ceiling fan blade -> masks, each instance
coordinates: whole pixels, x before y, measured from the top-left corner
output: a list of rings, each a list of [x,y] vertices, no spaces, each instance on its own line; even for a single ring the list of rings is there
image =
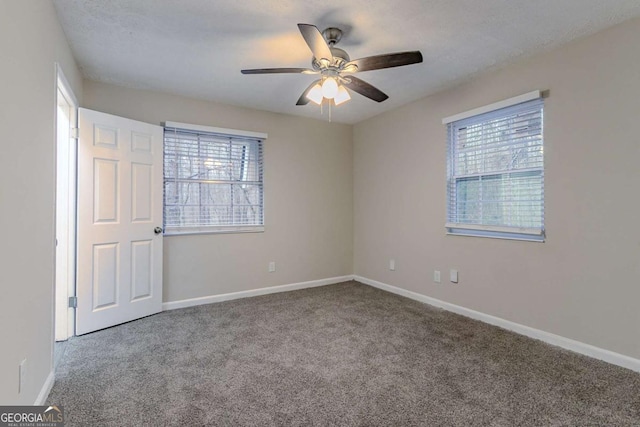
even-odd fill
[[[349,62],[344,66],[346,67],[352,64],[356,65],[358,67],[357,72],[364,71],[375,70],[408,65],[422,62],[423,58],[420,51],[411,51],[409,52],[403,52],[379,55],[357,59]]]
[[[249,69],[241,70],[241,74],[269,74],[286,73],[291,73],[314,74],[318,73],[314,70],[303,68],[266,68],[264,69]]]
[[[306,97],[310,91],[315,85],[321,81],[322,80],[318,79],[310,84],[302,94],[298,100],[296,104],[298,106],[307,105],[310,101],[310,99]]]
[[[343,78],[342,82],[346,87],[366,97],[378,102],[381,102],[388,99],[388,95],[366,82],[353,76]]]
[[[324,58],[330,61],[334,58],[327,43],[322,35],[316,26],[308,24],[298,24],[298,27],[303,37],[313,54],[314,58],[319,60]]]

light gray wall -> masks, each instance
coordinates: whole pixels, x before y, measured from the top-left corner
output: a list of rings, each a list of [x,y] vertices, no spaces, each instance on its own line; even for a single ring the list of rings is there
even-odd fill
[[[49,1],[1,1],[0,6],[0,37],[2,97],[0,104],[0,121],[2,152],[0,159],[0,225],[2,232],[0,243],[0,262],[2,297],[0,301],[0,404],[33,404],[52,368],[53,316],[55,161],[55,106],[56,84],[54,62],[59,62],[77,97],[81,98],[82,82],[52,5]],[[18,363],[27,358],[26,388],[18,396]]]
[[[218,104],[165,94],[119,87],[85,80],[83,105],[88,108],[155,124],[171,121],[269,133],[265,148],[265,233],[176,236],[164,237],[164,302],[348,275],[353,272],[352,207],[352,127],[320,120],[305,119]],[[276,261],[276,273],[267,273],[268,261]]]
[[[636,128],[640,115],[640,20],[632,21],[521,63],[488,74],[473,81],[355,125],[354,130],[354,266],[355,274],[640,359],[640,234],[636,226],[640,209],[640,144]],[[537,89],[550,91],[545,103],[545,198],[546,244],[445,235],[446,199],[446,129],[441,118]],[[448,284],[448,269],[459,269],[460,284]],[[432,278],[434,269],[443,271],[443,284],[434,284]],[[396,272],[388,271],[389,258],[396,258]]]

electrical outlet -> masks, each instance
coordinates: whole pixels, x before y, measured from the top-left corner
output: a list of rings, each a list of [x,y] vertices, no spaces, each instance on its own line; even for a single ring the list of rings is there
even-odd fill
[[[394,259],[390,259],[389,264],[389,270],[394,271],[395,271],[395,261]]]
[[[436,283],[441,283],[441,272],[438,270],[434,270],[433,277],[433,281]]]
[[[451,269],[450,272],[450,281],[453,283],[458,283],[458,271],[454,269]]]
[[[276,263],[274,261],[270,261],[272,262],[269,262],[268,269],[269,272],[275,272],[276,270]]]
[[[27,359],[23,359],[20,363],[19,365],[19,369],[18,376],[19,374],[18,390],[18,394],[22,393],[25,388],[26,382],[26,367]]]

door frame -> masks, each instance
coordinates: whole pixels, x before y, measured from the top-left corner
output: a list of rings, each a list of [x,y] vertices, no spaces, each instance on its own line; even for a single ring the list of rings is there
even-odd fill
[[[55,204],[54,213],[54,273],[53,280],[54,284],[53,295],[53,333],[55,341],[63,341],[75,335],[75,309],[69,307],[69,297],[76,296],[76,277],[77,185],[77,134],[73,134],[77,131],[78,101],[60,65],[55,62],[54,131],[55,144],[54,193]],[[69,106],[71,111],[69,134],[65,141],[60,138],[58,126],[58,106],[60,102],[60,93]],[[58,236],[58,204],[64,204],[68,213],[68,219],[64,236]],[[67,249],[63,260],[59,260],[57,256],[58,237],[66,240],[65,245]],[[67,191],[59,191],[58,184],[58,174],[65,174],[65,180],[68,184]],[[57,278],[60,269],[66,269],[67,283],[61,283]],[[67,162],[60,162],[57,155],[62,149]],[[68,147],[61,147],[66,143]]]

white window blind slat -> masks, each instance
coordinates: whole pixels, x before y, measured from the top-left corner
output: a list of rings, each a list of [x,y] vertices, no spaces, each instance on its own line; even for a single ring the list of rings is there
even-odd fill
[[[447,229],[452,234],[477,235],[493,237],[520,238],[542,240],[544,233],[544,176],[543,131],[543,100],[539,98],[472,116],[448,123],[448,140]],[[526,237],[532,235],[540,237],[534,238]]]
[[[165,127],[164,142],[164,225],[166,234],[178,234],[212,232],[262,231],[264,223],[263,204],[263,139],[242,135],[238,136],[206,132],[202,126],[200,130]]]

